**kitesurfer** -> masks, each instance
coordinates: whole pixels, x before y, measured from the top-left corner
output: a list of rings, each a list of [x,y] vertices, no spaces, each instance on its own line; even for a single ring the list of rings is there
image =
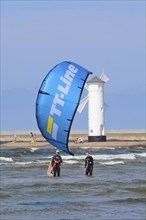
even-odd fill
[[[94,161],[92,156],[91,156],[89,152],[86,153],[85,164],[85,175],[91,174],[89,175],[92,176],[93,168]]]
[[[51,164],[53,168],[53,176],[55,177],[57,176],[55,175],[60,176],[60,166],[63,161],[60,155],[58,154],[60,153],[59,150],[56,150],[56,154],[52,157]]]

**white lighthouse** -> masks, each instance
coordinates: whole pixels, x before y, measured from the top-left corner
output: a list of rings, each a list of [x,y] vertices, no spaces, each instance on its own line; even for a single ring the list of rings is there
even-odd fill
[[[96,76],[91,80],[87,82],[88,98],[88,141],[91,142],[102,141],[106,141],[105,123],[104,116],[105,109],[104,108],[104,84],[105,82],[103,80]]]
[[[104,83],[108,81],[109,80],[107,76],[104,73],[99,77],[96,76],[86,83],[86,89],[88,90],[88,94],[80,103],[79,108],[78,106],[78,111],[81,112],[85,106],[88,101],[88,140],[89,142],[93,142],[106,141],[106,137],[105,120],[105,112],[104,93]]]

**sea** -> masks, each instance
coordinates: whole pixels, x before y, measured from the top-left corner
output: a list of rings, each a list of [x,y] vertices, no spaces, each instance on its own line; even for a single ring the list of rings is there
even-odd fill
[[[61,177],[49,177],[47,171],[51,158],[55,152],[55,148],[46,146],[39,148],[1,149],[0,165],[1,171],[0,175],[1,179],[0,189],[1,193],[0,198],[0,220],[7,220],[80,220],[146,220],[146,148],[141,146],[133,147],[120,147],[120,142],[118,147],[99,148],[83,147],[70,149],[74,153],[74,157],[63,152],[59,152],[63,160],[61,167]],[[93,176],[86,176],[84,167],[85,155],[88,150],[93,157],[94,163]]]

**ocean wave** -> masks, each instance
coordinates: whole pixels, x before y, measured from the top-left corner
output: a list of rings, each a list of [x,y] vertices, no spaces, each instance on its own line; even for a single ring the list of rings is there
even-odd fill
[[[76,160],[85,159],[85,155],[74,156],[68,155],[63,155],[62,158],[64,160]]]
[[[33,152],[39,149],[37,148],[30,148],[30,151]]]
[[[144,152],[140,153],[136,153],[136,156],[145,157],[146,157],[146,153]]]
[[[89,146],[84,146],[86,147],[82,147],[82,149],[88,149],[92,147]]]
[[[144,194],[145,196],[146,192],[146,188],[145,187],[141,187],[140,189],[140,187],[136,188],[132,187],[134,188],[130,187],[132,188],[128,187],[130,188],[125,188],[126,190],[131,191],[142,194]]]
[[[98,155],[96,154],[97,155],[92,155],[94,160],[112,160],[117,159],[128,160],[132,160],[136,159],[135,154],[114,154],[116,155],[112,154],[111,155],[107,154],[102,154]],[[76,156],[72,156],[68,155],[69,156],[62,156],[63,160],[73,160],[71,159],[80,160],[85,159],[85,155]]]
[[[77,164],[79,162],[76,160],[64,160],[64,163],[71,164]]]
[[[140,203],[144,204],[146,201],[146,199],[142,197],[143,198],[129,198],[123,199],[113,200],[110,202],[119,203],[124,203],[131,204],[135,203],[136,204]]]
[[[112,155],[108,155],[104,154],[106,155],[93,155],[94,159],[97,160],[110,160],[117,159],[128,160],[132,160],[136,159],[135,155],[133,154],[120,154]]]
[[[4,157],[0,157],[0,160],[9,162],[13,162],[13,159],[11,158]]]
[[[99,164],[106,165],[113,165],[120,164],[124,164],[124,161],[109,161],[105,162],[99,162]]]
[[[26,165],[37,164],[35,165],[40,164],[49,164],[49,161],[47,160],[40,160],[36,161],[32,161],[18,162],[13,163],[16,165],[20,165],[25,166]]]
[[[16,162],[13,164],[18,165],[24,165],[22,166],[26,165],[29,165],[35,163],[32,161],[28,162]]]

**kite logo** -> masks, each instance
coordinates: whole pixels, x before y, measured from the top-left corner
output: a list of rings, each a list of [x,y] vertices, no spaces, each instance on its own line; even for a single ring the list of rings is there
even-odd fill
[[[68,67],[67,72],[66,70],[65,75],[60,77],[60,79],[61,83],[59,84],[57,89],[58,89],[59,92],[55,94],[51,108],[49,118],[48,116],[47,131],[56,141],[57,137],[58,129],[58,124],[54,122],[54,120],[53,116],[56,115],[59,117],[60,117],[62,113],[60,109],[57,107],[63,107],[65,102],[64,99],[64,97],[68,95],[69,90],[71,86],[76,73],[77,73],[78,69],[73,65],[70,64]],[[63,86],[62,84],[63,82]]]
[[[52,135],[52,136],[56,141],[57,135],[58,126],[54,121],[54,120],[52,116],[49,116],[48,118],[47,131],[48,133]]]

